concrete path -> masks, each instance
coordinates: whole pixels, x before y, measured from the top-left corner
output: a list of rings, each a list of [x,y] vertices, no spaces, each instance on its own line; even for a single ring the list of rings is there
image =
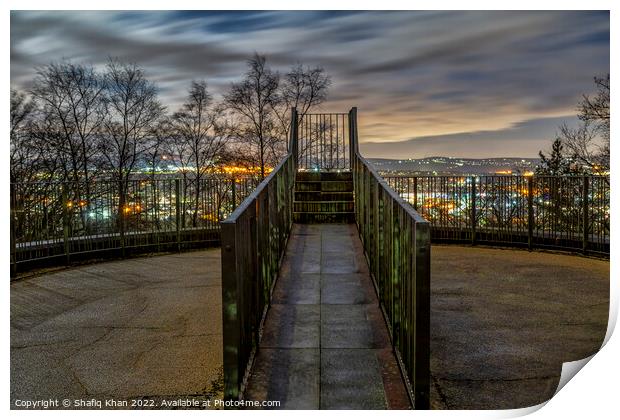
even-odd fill
[[[318,224],[314,225],[294,225],[274,294],[273,303],[267,315],[262,340],[248,384],[246,399],[267,400],[279,400],[283,409],[403,409],[409,407],[409,402],[390,343],[387,331],[369,273],[355,224]]]
[[[156,401],[186,397],[202,401],[222,397],[222,343],[220,249],[124,260],[74,268],[11,283],[11,403],[14,408],[16,400],[79,399],[152,399]]]

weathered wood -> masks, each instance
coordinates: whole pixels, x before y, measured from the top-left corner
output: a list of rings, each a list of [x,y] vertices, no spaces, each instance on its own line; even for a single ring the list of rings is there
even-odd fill
[[[383,312],[386,318],[393,346],[399,360],[403,374],[409,384],[410,397],[415,409],[428,409],[430,393],[430,224],[416,212],[414,208],[398,195],[359,153],[357,147],[356,109],[350,111],[350,128],[353,153],[352,158],[356,221]],[[414,182],[415,197],[417,201],[417,178]]]
[[[222,290],[224,374],[224,397],[229,400],[241,398],[254,355],[259,343],[261,330],[265,314],[269,306],[273,289],[292,224],[292,198],[296,167],[294,154],[290,153],[281,162],[221,225],[222,255]],[[297,115],[293,112],[291,123],[291,132],[296,133]],[[295,150],[296,139],[293,134],[290,150]]]

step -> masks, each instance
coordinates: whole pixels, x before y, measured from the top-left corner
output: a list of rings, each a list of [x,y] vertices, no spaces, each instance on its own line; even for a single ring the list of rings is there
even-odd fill
[[[319,192],[353,192],[353,181],[296,181],[295,186],[295,191],[302,192],[312,192],[310,191]]]
[[[297,172],[296,177],[297,182],[298,181],[353,181],[352,172],[349,171],[345,172]]]
[[[294,201],[353,201],[353,192],[348,191],[342,192],[333,192],[311,191],[296,191],[294,197]]]
[[[314,201],[306,201],[302,202],[296,201],[293,204],[293,212],[311,212],[309,213],[321,212],[325,213],[352,212],[354,211],[354,201],[324,201],[320,202]]]
[[[355,213],[351,212],[330,213],[312,212],[293,212],[293,219],[294,223],[355,223]]]

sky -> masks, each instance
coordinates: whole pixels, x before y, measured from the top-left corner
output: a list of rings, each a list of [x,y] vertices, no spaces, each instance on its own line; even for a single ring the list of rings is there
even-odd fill
[[[192,79],[205,79],[216,98],[221,96],[233,81],[241,79],[246,70],[246,60],[256,52],[266,55],[269,65],[283,73],[295,63],[323,67],[333,80],[328,99],[319,111],[346,112],[353,106],[358,106],[360,149],[365,156],[402,159],[441,156],[473,158],[498,157],[536,157],[539,150],[548,150],[560,123],[576,124],[576,106],[582,95],[594,92],[593,77],[609,73],[609,12],[583,11],[494,11],[442,11],[342,12],[320,11],[121,11],[115,12],[11,11],[11,87],[28,90],[38,66],[65,59],[102,67],[110,56],[139,64],[159,88],[161,101],[173,112],[182,102]]]

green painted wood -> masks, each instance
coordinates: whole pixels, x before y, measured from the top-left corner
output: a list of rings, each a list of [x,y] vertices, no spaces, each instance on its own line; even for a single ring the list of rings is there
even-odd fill
[[[354,209],[354,201],[324,201],[320,202],[316,201],[297,201],[295,203],[294,201],[293,212],[327,213],[337,213],[348,212],[353,213]]]
[[[295,191],[294,198],[295,201],[349,201],[353,202],[353,192],[351,191],[340,192],[306,191]]]
[[[352,158],[354,186],[355,217],[381,306],[386,318],[392,343],[401,365],[401,370],[408,381],[411,399],[415,409],[429,409],[430,403],[430,223],[423,218],[388,185],[356,150]],[[355,113],[351,112],[350,128],[353,144],[357,143]]]

